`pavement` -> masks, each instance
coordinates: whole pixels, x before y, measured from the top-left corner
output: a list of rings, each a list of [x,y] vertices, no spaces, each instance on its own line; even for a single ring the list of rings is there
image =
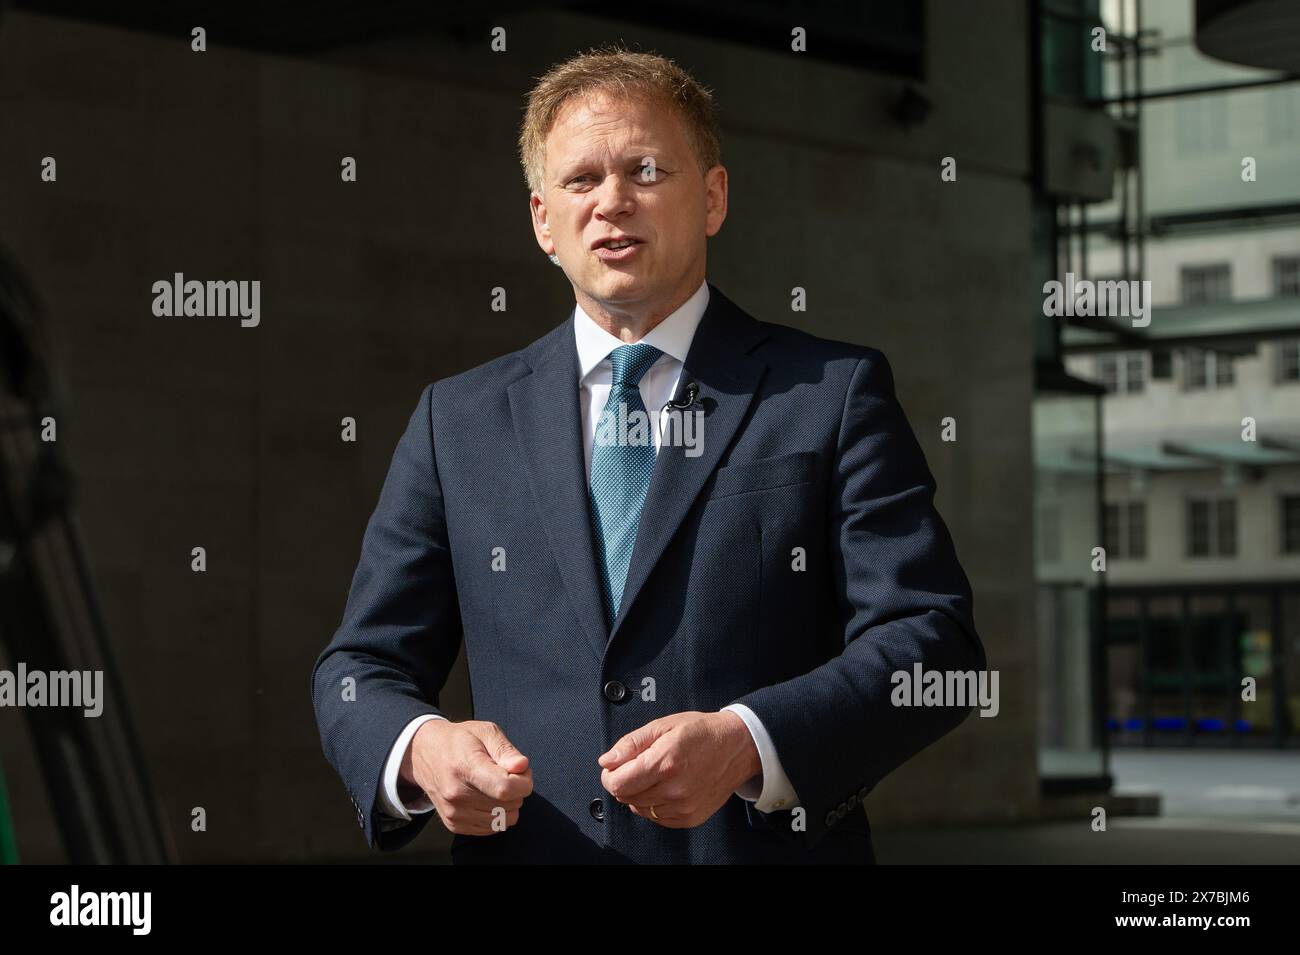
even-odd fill
[[[1087,817],[1076,821],[873,833],[878,861],[883,864],[1265,864],[1300,865],[1300,750],[1223,751],[1172,749],[1113,749],[1110,760],[1116,794],[1160,793],[1162,813],[1154,817],[1109,817],[1105,832],[1094,832]]]
[[[1124,817],[1110,814],[1105,832],[1093,831],[1089,814],[1083,813],[1078,820],[898,831],[873,826],[873,839],[879,864],[1254,865],[1300,865],[1300,751],[1252,750],[1112,749],[1111,768],[1117,794],[1159,793],[1162,812],[1157,816]],[[384,854],[370,861],[408,864],[450,861],[444,853],[402,853]]]

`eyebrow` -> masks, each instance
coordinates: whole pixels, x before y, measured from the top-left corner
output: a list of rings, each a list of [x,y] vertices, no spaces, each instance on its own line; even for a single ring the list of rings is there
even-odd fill
[[[584,157],[563,164],[559,167],[558,174],[559,181],[565,181],[581,169],[597,166],[597,160]],[[640,163],[647,155],[655,158],[656,165],[663,165],[659,161],[659,154],[649,150],[630,150],[625,153],[624,162],[630,163],[634,161]]]

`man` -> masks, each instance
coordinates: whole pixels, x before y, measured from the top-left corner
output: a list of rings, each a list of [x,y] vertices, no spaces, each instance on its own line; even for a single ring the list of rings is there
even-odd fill
[[[412,840],[434,809],[451,832],[454,862],[810,863],[875,861],[862,800],[887,773],[965,719],[970,707],[895,707],[891,675],[901,671],[978,671],[986,666],[968,584],[933,500],[935,484],[897,400],[890,366],[881,352],[754,320],[705,280],[706,244],[727,216],[727,186],[709,94],[676,65],[658,56],[613,50],[588,53],[552,69],[532,92],[520,140],[536,240],[572,283],[577,307],[554,331],[520,351],[426,387],[399,443],[366,535],[341,626],[313,669],[313,698],[326,756],[343,778],[370,846],[393,850]],[[476,719],[453,723],[438,709],[439,693],[464,641]]]

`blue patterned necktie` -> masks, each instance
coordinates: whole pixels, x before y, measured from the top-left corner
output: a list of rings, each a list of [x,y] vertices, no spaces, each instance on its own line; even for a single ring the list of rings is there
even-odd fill
[[[657,424],[646,411],[639,388],[640,379],[663,353],[651,345],[639,343],[617,347],[608,355],[612,368],[611,389],[598,423],[593,444],[589,493],[605,604],[606,619],[611,626],[618,613],[634,546],[642,508],[652,475],[656,456],[654,433]]]

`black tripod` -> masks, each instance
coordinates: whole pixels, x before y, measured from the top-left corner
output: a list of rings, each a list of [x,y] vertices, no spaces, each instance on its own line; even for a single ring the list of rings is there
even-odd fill
[[[176,856],[167,833],[160,825],[158,809],[96,594],[72,505],[74,483],[51,429],[63,427],[36,294],[8,253],[0,247],[0,638],[10,665],[47,672],[100,671],[103,675],[103,713],[91,718],[76,706],[28,706],[23,709],[70,864],[165,863]],[[0,801],[0,835],[7,830]]]

